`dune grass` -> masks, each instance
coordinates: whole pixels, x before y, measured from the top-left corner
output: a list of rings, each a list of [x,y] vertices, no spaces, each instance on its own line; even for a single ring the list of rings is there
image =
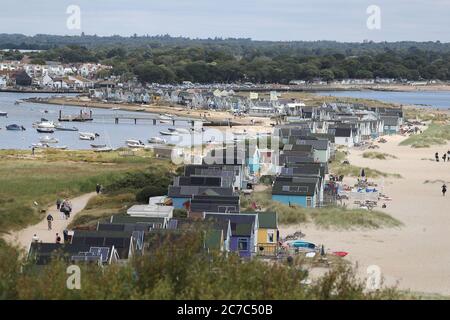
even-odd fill
[[[345,151],[338,150],[336,154],[335,160],[330,164],[329,168],[331,173],[338,176],[343,175],[343,176],[358,177],[361,173],[362,167],[355,166],[351,164],[345,164],[344,161],[346,159],[346,155]],[[364,168],[365,173],[366,177],[371,178],[387,177],[396,178],[401,178],[401,175],[396,173],[390,173],[382,172],[378,170],[369,168]]]
[[[350,230],[353,229],[377,229],[387,227],[397,227],[402,225],[402,223],[389,215],[382,212],[357,209],[347,209],[343,207],[336,206],[320,208],[309,208],[293,207],[271,200],[271,191],[268,189],[261,192],[254,192],[251,196],[241,197],[241,205],[242,211],[254,211],[251,207],[253,201],[265,211],[276,211],[278,214],[278,220],[280,224],[288,225],[304,223],[312,223],[321,228],[328,229]]]
[[[37,222],[46,214],[42,211],[55,202],[58,197],[73,197],[85,193],[94,191],[96,183],[109,184],[130,172],[148,167],[149,164],[164,166],[168,167],[168,162],[155,159],[138,160],[134,157],[124,157],[120,160],[117,153],[101,156],[93,152],[86,151],[74,152],[56,151],[39,153],[35,158],[23,158],[30,153],[6,151],[1,151],[0,159],[0,232],[6,232],[12,229],[18,229]]]
[[[78,213],[72,222],[70,223],[69,228],[84,226],[88,226],[94,224],[98,221],[112,216],[118,214],[125,214],[127,209],[136,202],[136,197],[134,193],[125,193],[121,194],[101,194],[91,199],[86,206],[85,209]]]
[[[397,157],[393,155],[386,153],[377,152],[371,151],[367,151],[362,154],[363,158],[372,159],[384,160],[389,159],[397,159]]]
[[[435,122],[430,124],[427,129],[420,134],[412,135],[400,143],[401,146],[410,146],[413,148],[428,148],[435,145],[443,145],[450,141],[450,124],[446,123],[441,123]]]

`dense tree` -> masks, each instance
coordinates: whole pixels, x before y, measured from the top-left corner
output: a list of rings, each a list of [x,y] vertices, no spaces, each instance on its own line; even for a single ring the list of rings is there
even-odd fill
[[[81,37],[38,35],[33,37],[0,34],[0,48],[48,49],[42,52],[29,54],[34,61],[54,60],[66,63],[87,62],[100,62],[113,66],[111,74],[120,76],[124,79],[131,79],[133,75],[143,82],[163,82],[168,83],[186,81],[206,83],[248,81],[259,83],[286,83],[295,79],[310,80],[320,78],[326,81],[350,78],[391,78],[417,80],[422,79],[433,79],[450,80],[450,44],[437,42],[353,43],[341,43],[330,41],[298,42],[283,42],[253,41],[249,39],[200,39],[174,38],[167,35],[162,36],[102,37],[85,35]],[[17,60],[22,58],[23,54],[15,50],[3,52],[3,58]]]

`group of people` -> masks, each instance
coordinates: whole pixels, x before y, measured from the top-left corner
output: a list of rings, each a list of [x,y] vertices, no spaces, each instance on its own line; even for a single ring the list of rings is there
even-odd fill
[[[67,243],[69,240],[69,231],[66,229],[64,229],[63,233],[63,237],[64,243]],[[62,240],[58,232],[57,234],[56,232],[56,236],[55,243],[60,244]],[[39,241],[39,237],[36,235],[38,234],[34,234],[32,238],[32,241],[36,243],[40,242]],[[49,223],[49,230],[51,230],[51,223]],[[47,221],[53,221],[48,219],[47,217]],[[51,216],[50,214],[49,216]]]
[[[72,209],[72,205],[68,199],[60,200],[62,199],[57,199],[56,204],[57,210],[59,210],[63,215],[63,219],[69,219]]]
[[[450,150],[448,151],[443,153],[441,157],[443,161],[443,162],[450,161]],[[438,152],[436,152],[435,155],[436,162],[439,162],[440,161],[440,157]]]

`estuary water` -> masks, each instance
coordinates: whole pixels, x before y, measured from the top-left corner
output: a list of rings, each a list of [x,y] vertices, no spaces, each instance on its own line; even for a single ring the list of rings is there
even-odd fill
[[[401,92],[377,91],[363,90],[365,91],[330,91],[318,92],[317,94],[322,96],[345,97],[379,100],[384,102],[408,105],[426,106],[435,108],[444,109],[450,108],[450,91],[425,91]]]
[[[83,108],[70,106],[63,106],[23,102],[16,106],[15,101],[32,97],[48,97],[52,94],[20,93],[12,93],[0,92],[0,112],[8,112],[8,117],[0,116],[0,149],[30,149],[32,144],[39,143],[41,137],[48,136],[58,138],[57,146],[66,146],[70,149],[91,149],[91,144],[105,144],[113,148],[124,147],[126,140],[131,139],[140,140],[146,144],[148,139],[154,137],[162,137],[169,143],[179,144],[181,138],[176,136],[163,136],[158,132],[166,131],[170,128],[189,128],[189,123],[184,121],[177,121],[175,127],[172,122],[162,123],[158,120],[155,126],[151,120],[138,120],[136,125],[132,119],[120,120],[118,125],[114,121],[114,115],[138,116],[149,115],[148,113],[106,109],[92,109],[94,121],[85,122],[60,122],[63,127],[77,127],[80,131],[56,131],[52,134],[38,133],[32,125],[43,118],[57,123],[60,109],[66,115],[78,115]],[[101,136],[94,141],[85,141],[79,139],[79,132],[86,132],[97,133]],[[6,130],[6,125],[17,124],[25,127],[26,131],[12,131]]]

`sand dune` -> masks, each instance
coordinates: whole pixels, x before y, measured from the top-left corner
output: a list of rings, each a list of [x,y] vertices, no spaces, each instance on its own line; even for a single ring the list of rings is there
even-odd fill
[[[402,174],[403,179],[378,179],[378,183],[383,186],[384,190],[393,200],[387,203],[385,211],[401,221],[405,226],[390,229],[355,231],[339,231],[321,230],[311,225],[283,228],[282,235],[288,234],[299,228],[305,233],[308,240],[318,243],[322,243],[331,250],[342,250],[350,252],[349,259],[353,262],[358,262],[360,276],[366,276],[366,268],[371,265],[379,266],[385,279],[385,284],[390,285],[398,284],[399,288],[422,292],[450,294],[450,193],[444,198],[441,193],[442,180],[450,186],[450,162],[432,162],[435,152],[443,153],[450,149],[450,144],[424,149],[415,149],[405,146],[397,146],[404,136],[387,137],[388,142],[380,145],[378,151],[394,155],[399,159],[379,160],[362,158],[362,151],[350,150],[349,161],[355,165],[373,168],[385,172]]]

